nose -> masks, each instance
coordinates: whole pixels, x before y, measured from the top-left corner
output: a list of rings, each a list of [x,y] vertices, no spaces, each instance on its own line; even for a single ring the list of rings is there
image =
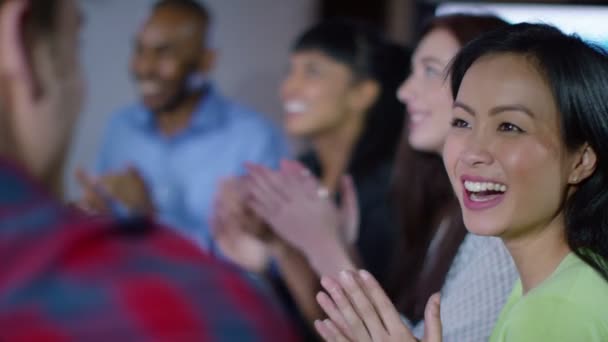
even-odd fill
[[[485,136],[482,132],[475,132],[475,129],[469,136],[466,141],[465,147],[461,154],[460,158],[463,163],[471,167],[476,167],[486,165],[490,165],[494,162],[494,158],[491,152],[491,147],[492,145],[490,137]]]
[[[409,101],[410,103],[416,96],[417,91],[416,88],[416,83],[414,74],[412,73],[406,78],[400,86],[397,91],[397,97],[402,103],[407,105]]]

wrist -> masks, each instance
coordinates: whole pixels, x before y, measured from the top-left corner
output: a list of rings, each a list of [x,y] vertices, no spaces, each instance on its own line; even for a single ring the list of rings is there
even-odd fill
[[[317,273],[321,276],[337,276],[342,270],[352,270],[356,268],[355,264],[351,258],[347,247],[342,242],[337,239],[328,239],[320,242],[315,249],[310,251],[306,256],[310,264]]]

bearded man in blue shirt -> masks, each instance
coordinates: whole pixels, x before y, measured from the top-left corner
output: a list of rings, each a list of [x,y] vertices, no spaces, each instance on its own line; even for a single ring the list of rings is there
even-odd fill
[[[162,222],[174,227],[205,249],[213,247],[208,223],[213,199],[221,179],[240,174],[245,162],[261,163],[273,167],[287,154],[285,139],[274,126],[260,115],[223,97],[206,77],[213,65],[215,56],[208,40],[211,23],[210,13],[195,0],[162,0],[157,2],[136,38],[130,67],[140,94],[140,101],[117,112],[111,120],[106,130],[94,175],[79,170],[77,177],[83,188],[82,206],[96,212],[110,212],[120,215],[154,215]]]

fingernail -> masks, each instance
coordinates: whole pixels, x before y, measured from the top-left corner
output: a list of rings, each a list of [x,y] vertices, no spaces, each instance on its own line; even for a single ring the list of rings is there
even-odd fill
[[[348,285],[352,285],[354,284],[354,280],[350,272],[346,271],[342,271],[341,273],[340,271],[340,277],[344,282],[344,283]]]
[[[361,270],[358,272],[362,279],[367,280],[368,280],[372,279],[372,275],[367,271],[365,270]]]
[[[322,286],[327,288],[332,286],[331,285],[331,284],[328,278],[326,277],[322,277],[321,280],[321,284],[324,285]]]

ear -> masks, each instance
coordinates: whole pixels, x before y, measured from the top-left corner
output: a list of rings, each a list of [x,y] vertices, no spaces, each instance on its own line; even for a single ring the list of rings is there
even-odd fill
[[[575,154],[574,161],[572,165],[572,169],[569,176],[568,181],[570,185],[576,185],[580,183],[592,175],[596,168],[597,164],[597,156],[594,150],[588,144],[584,144]]]
[[[376,100],[379,95],[380,91],[380,86],[378,82],[374,80],[365,80],[356,84],[351,91],[349,98],[349,104],[350,108],[354,111],[363,113],[367,111],[372,105]]]
[[[29,7],[29,0],[17,0],[5,2],[0,11],[0,50],[3,54],[0,58],[0,74],[2,78],[9,86],[13,101],[12,105],[18,107],[10,109],[17,112],[23,111],[28,113],[35,102],[36,90],[36,86],[34,81],[32,65],[30,63],[31,59],[26,51],[23,38],[24,34],[23,19]]]

